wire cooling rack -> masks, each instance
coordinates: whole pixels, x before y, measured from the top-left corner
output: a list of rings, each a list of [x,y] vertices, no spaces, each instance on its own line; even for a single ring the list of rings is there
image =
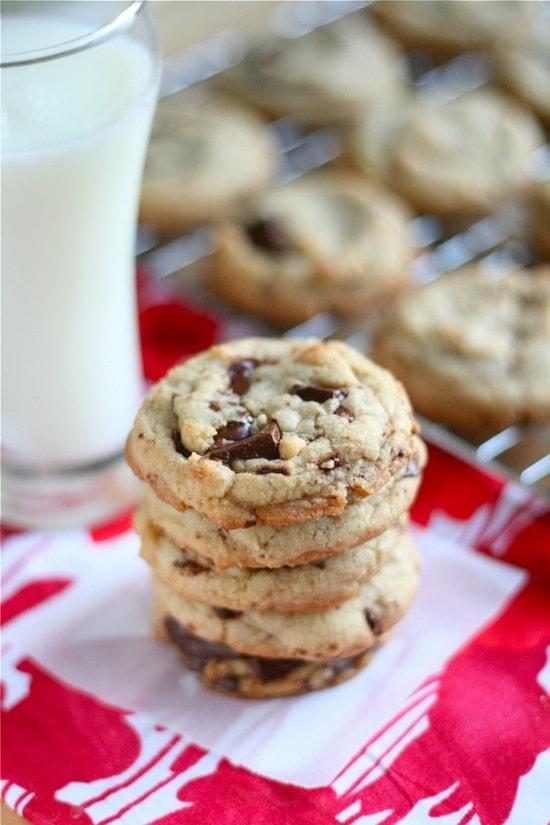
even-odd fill
[[[410,273],[413,283],[421,286],[467,263],[479,262],[488,268],[510,269],[535,262],[532,251],[524,239],[524,217],[518,206],[510,206],[458,230],[433,216],[423,215],[412,220],[413,240],[419,251]],[[478,466],[486,466],[541,494],[550,496],[550,428],[543,426],[511,426],[482,440],[467,440],[438,423],[421,417],[422,430],[428,440]],[[204,289],[201,264],[214,248],[209,228],[202,228],[165,242],[146,226],[142,226],[138,238],[138,261],[152,277],[177,282],[178,290],[194,304],[224,316],[226,338],[252,334],[272,334],[273,330],[267,324],[238,312]],[[192,87],[204,89],[200,84],[238,62],[244,55],[245,41],[239,32],[225,31],[165,60],[161,96]],[[337,159],[343,149],[337,128],[305,129],[288,118],[279,118],[268,125],[279,148],[279,182],[284,183]],[[406,54],[410,74],[418,94],[443,102],[485,84],[491,79],[489,67],[480,55],[470,52],[437,67],[425,53]],[[270,20],[271,32],[286,37],[296,37],[368,6],[369,2],[295,0],[278,5]],[[328,313],[322,313],[285,332],[290,338],[311,335],[323,338],[338,337],[368,352],[372,330],[368,321],[347,321]],[[547,143],[533,157],[532,172],[534,177],[543,177],[550,167],[550,147]]]

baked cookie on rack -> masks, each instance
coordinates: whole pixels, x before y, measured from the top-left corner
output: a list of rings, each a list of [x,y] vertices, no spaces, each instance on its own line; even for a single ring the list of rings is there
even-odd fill
[[[397,302],[385,326],[381,329],[375,342],[373,357],[403,380],[417,411],[461,431],[485,433],[526,421],[548,421],[550,417],[550,267],[519,271],[500,277],[490,277],[479,268],[473,267],[442,276],[430,285],[409,292],[406,299]]]
[[[508,44],[522,37],[524,30],[537,14],[537,4],[528,0],[380,0],[370,7],[377,17],[407,48],[427,51],[442,59],[464,51],[482,49],[495,43]]]
[[[506,48],[494,49],[492,53],[492,61],[497,79],[515,95],[521,99],[543,119],[550,126],[550,21],[547,16],[540,15],[540,19],[526,32],[524,37]]]
[[[395,196],[353,174],[334,170],[313,173],[267,193],[257,200],[242,223],[226,222],[216,229],[216,250],[209,261],[208,283],[215,292],[239,308],[281,326],[295,325],[321,312],[331,310],[345,316],[360,315],[392,297],[408,284],[408,270],[414,254],[409,223],[411,216],[407,207]]]
[[[531,195],[530,207],[532,238],[537,253],[545,260],[550,260],[550,179],[534,183]]]
[[[489,213],[529,185],[528,169],[531,153],[544,143],[544,136],[536,119],[525,109],[496,90],[485,88],[466,93],[444,104],[437,104],[417,98],[406,105],[381,107],[360,121],[351,135],[350,152],[358,167],[368,175],[383,182],[407,199],[421,211],[447,216],[471,218]]]
[[[394,99],[404,91],[406,80],[405,65],[394,43],[358,14],[317,29],[299,38],[274,38],[251,45],[243,60],[220,77],[221,84],[273,116],[287,116],[312,125],[348,121],[354,118],[358,109],[367,108],[389,97]]]
[[[140,219],[164,233],[176,233],[235,214],[245,202],[266,188],[276,174],[276,148],[263,121],[255,114],[243,107],[222,99],[212,99],[194,106],[188,92],[180,92],[161,99],[158,104],[145,166],[140,205]]]
[[[316,339],[280,339],[252,338],[215,346],[174,369],[150,391],[138,413],[126,445],[126,458],[137,476],[144,480],[160,498],[177,509],[193,508],[227,530],[258,524],[283,525],[342,514],[351,496],[366,497],[373,494],[410,463],[417,453],[415,435],[418,430],[406,393],[388,372],[342,342],[322,342]]]
[[[256,696],[258,679],[264,687],[263,696],[298,692],[294,678],[284,690],[283,685],[272,684],[268,674],[272,662],[277,673],[277,662],[286,659],[289,673],[300,667],[309,666],[311,674],[318,674],[315,681],[306,680],[302,690],[310,690],[334,684],[335,671],[342,675],[348,668],[350,677],[369,660],[354,659],[374,650],[408,610],[418,587],[419,556],[410,538],[404,534],[391,550],[377,573],[359,587],[357,594],[335,607],[308,613],[248,610],[244,611],[221,609],[183,598],[164,582],[155,579],[157,626],[158,635],[169,638],[182,652],[188,665],[200,672],[202,681],[209,685],[239,695]],[[193,656],[195,645],[200,653],[202,642],[207,642],[197,660]],[[322,678],[314,663],[324,666],[326,678]],[[214,648],[208,656],[208,643],[222,646]],[[229,677],[235,681],[220,683]]]

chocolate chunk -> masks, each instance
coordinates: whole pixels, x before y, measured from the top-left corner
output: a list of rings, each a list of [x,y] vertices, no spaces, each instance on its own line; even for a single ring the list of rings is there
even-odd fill
[[[306,662],[302,659],[280,659],[248,656],[234,651],[225,644],[204,640],[194,635],[175,619],[168,617],[165,621],[165,627],[168,637],[181,651],[188,665],[191,669],[199,672],[203,670],[207,663],[212,660],[243,660],[249,663],[257,676],[264,683],[281,679]],[[324,665],[330,668],[334,676],[356,663],[363,654],[360,653],[354,656],[331,660]],[[233,676],[220,677],[216,685],[229,691],[236,690],[238,686],[238,678]]]
[[[380,617],[376,615],[372,610],[366,609],[364,612],[365,618],[369,627],[375,635],[380,635],[383,631],[381,622]]]
[[[297,395],[304,401],[314,401],[320,403],[333,398],[341,400],[345,399],[348,394],[348,390],[310,385],[306,385],[296,384],[290,389],[290,393]]]
[[[187,458],[192,454],[187,450],[182,441],[180,433],[177,429],[173,429],[171,434],[175,450],[184,457]]]
[[[241,440],[251,435],[253,420],[251,416],[246,416],[244,420],[240,421],[230,421],[217,432],[214,442],[214,447],[222,446],[227,443]]]
[[[245,229],[248,237],[252,244],[274,255],[282,254],[289,251],[292,247],[289,237],[284,225],[281,221],[274,218],[265,218],[248,225]]]
[[[276,422],[270,422],[263,429],[244,439],[218,447],[214,447],[206,453],[205,457],[215,460],[220,460],[227,464],[231,463],[237,460],[246,460],[256,458],[261,458],[269,460],[279,459],[280,430]]]
[[[227,646],[221,643],[205,640],[195,636],[176,620],[170,617],[165,620],[165,627],[168,637],[182,652],[188,665],[192,670],[201,671],[210,660],[228,660],[238,658],[237,654]]]
[[[243,612],[222,607],[213,607],[213,612],[221,619],[233,619],[238,618],[243,615]]]
[[[413,477],[419,476],[420,470],[419,461],[415,458],[408,462],[403,473],[402,478]]]
[[[206,572],[210,569],[190,559],[184,558],[176,560],[173,564],[174,567],[183,569],[184,568],[192,575],[197,575]]]
[[[334,414],[343,417],[347,418],[348,421],[352,421],[354,419],[354,415],[347,408],[341,405],[334,411]]]
[[[325,569],[326,565],[326,561],[324,560],[317,560],[312,562],[312,564],[316,567],[320,569]]]
[[[229,692],[236,692],[239,686],[239,678],[235,676],[225,676],[217,680],[216,685],[218,687]]]
[[[263,683],[277,680],[287,675],[293,670],[302,664],[303,660],[289,659],[271,659],[258,657],[251,659],[254,669]]]
[[[259,475],[276,474],[280,474],[288,476],[290,473],[287,467],[274,467],[264,466],[266,467],[261,467],[256,470],[255,469],[255,473]]]
[[[243,359],[232,364],[229,368],[229,377],[231,389],[238,395],[242,395],[247,392],[250,386],[250,373],[261,363],[255,359]]]

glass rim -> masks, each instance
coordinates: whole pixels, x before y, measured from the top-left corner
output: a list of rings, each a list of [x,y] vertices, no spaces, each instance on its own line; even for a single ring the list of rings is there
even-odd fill
[[[132,0],[111,20],[86,34],[76,38],[39,49],[29,51],[8,53],[0,58],[0,68],[10,68],[35,64],[71,55],[98,46],[117,34],[126,30],[131,26],[145,4],[146,0]]]

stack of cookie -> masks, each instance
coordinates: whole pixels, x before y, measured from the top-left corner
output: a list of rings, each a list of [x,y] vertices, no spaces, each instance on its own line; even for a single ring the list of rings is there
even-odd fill
[[[127,444],[127,458],[134,472],[147,483],[146,497],[136,517],[144,557],[152,568],[156,597],[156,628],[159,635],[171,641],[205,684],[229,694],[250,697],[283,696],[339,684],[362,668],[407,610],[417,590],[418,555],[405,531],[407,514],[418,487],[425,454],[407,396],[390,374],[343,343],[303,339],[247,339],[214,347],[171,371],[149,394],[139,412]]]

